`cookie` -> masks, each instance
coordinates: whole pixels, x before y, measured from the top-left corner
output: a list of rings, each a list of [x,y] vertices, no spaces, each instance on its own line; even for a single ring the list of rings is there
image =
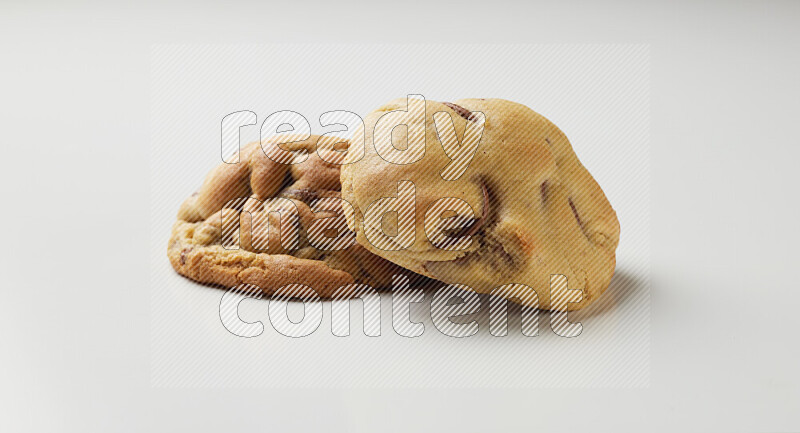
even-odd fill
[[[568,310],[578,310],[595,300],[609,285],[615,266],[615,251],[620,237],[617,216],[597,182],[579,161],[564,133],[548,120],[524,105],[500,99],[466,99],[450,103],[397,99],[366,116],[364,129],[356,131],[350,146],[363,146],[366,154],[359,162],[342,167],[342,197],[358,209],[347,221],[356,233],[357,241],[372,252],[407,269],[447,283],[466,285],[485,294],[504,284],[524,284],[537,293],[539,309],[554,309],[549,290],[551,274],[566,275],[569,289],[581,291],[581,301],[568,304]],[[386,197],[410,197],[412,210],[391,212],[381,219],[370,219],[370,207],[382,212]],[[389,115],[406,126],[392,127]],[[466,135],[478,148],[466,146]]]
[[[291,136],[281,135],[269,138],[263,145],[252,143],[244,147],[233,159],[240,161],[234,164],[222,163],[210,172],[199,190],[184,201],[179,210],[168,245],[168,257],[174,269],[180,274],[198,282],[230,288],[240,284],[256,284],[267,296],[286,284],[302,284],[312,287],[321,297],[331,297],[340,287],[356,283],[369,285],[375,288],[389,287],[393,273],[409,273],[357,245],[345,222],[344,207],[340,199],[339,165],[335,164],[338,152],[331,150],[324,160],[316,151],[318,135],[298,142]],[[263,149],[270,149],[276,153],[268,157]]]

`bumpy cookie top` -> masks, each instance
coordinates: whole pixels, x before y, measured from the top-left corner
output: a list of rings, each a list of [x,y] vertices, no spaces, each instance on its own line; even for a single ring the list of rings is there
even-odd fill
[[[365,155],[358,163],[342,166],[342,197],[361,211],[347,221],[356,230],[358,242],[376,254],[414,271],[450,283],[465,284],[484,292],[502,284],[517,283],[529,285],[537,291],[541,308],[550,308],[548,287],[550,274],[564,274],[571,288],[584,291],[583,302],[569,306],[574,310],[588,304],[608,286],[616,263],[614,254],[619,238],[619,225],[614,211],[599,186],[578,159],[565,135],[547,119],[521,104],[499,99],[465,99],[450,103],[397,99],[366,116],[364,130],[356,131],[350,146],[363,146]],[[401,211],[376,220],[369,209],[384,210],[381,198],[413,196],[413,211]],[[455,222],[439,233],[431,229],[439,220]],[[458,248],[448,248],[441,235],[458,244]],[[395,237],[375,235],[382,228],[384,234]]]
[[[322,156],[317,147],[320,137],[314,136],[297,142],[285,135],[273,137],[262,143],[252,143],[243,148],[233,164],[222,163],[209,173],[199,191],[186,199],[180,208],[168,247],[168,257],[177,272],[192,279],[229,288],[241,284],[257,285],[267,294],[287,284],[301,284],[309,286],[323,296],[330,296],[343,286],[353,283],[362,283],[377,287],[389,286],[391,274],[402,270],[357,245],[345,223],[340,195],[339,165],[333,163],[340,155],[336,151]],[[275,153],[268,156],[262,148]]]

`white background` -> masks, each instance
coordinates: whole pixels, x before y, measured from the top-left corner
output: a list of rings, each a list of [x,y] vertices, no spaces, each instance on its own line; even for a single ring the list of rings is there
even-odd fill
[[[455,430],[568,431],[790,431],[799,429],[800,375],[798,371],[796,254],[798,207],[795,201],[799,65],[798,3],[695,3],[644,4],[633,2],[569,5],[482,3],[361,5],[338,3],[268,5],[259,3],[213,7],[187,3],[164,8],[111,7],[85,2],[69,7],[62,4],[3,5],[0,16],[1,110],[6,156],[0,186],[5,203],[6,246],[0,264],[4,277],[0,367],[0,431],[140,431],[278,429],[401,431],[446,428]],[[647,43],[650,47],[651,240],[652,256],[650,386],[639,389],[580,388],[324,389],[164,389],[151,387],[150,216],[150,54],[152,44],[167,42],[324,42]]]
[[[151,220],[152,364],[154,386],[345,387],[643,387],[649,384],[650,323],[649,306],[650,285],[649,52],[647,45],[591,44],[487,45],[161,45],[154,47],[152,62]],[[447,338],[431,322],[430,301],[441,283],[429,288],[427,301],[413,307],[412,319],[426,325],[424,335],[410,340],[393,332],[390,291],[384,291],[381,338],[370,339],[362,334],[360,304],[354,302],[351,337],[341,338],[332,335],[330,305],[324,305],[324,320],[315,334],[293,341],[274,330],[267,316],[267,302],[244,302],[239,314],[247,321],[262,321],[266,332],[251,341],[231,335],[220,323],[219,306],[223,291],[197,285],[176,274],[165,257],[165,247],[179,204],[198,187],[208,169],[221,163],[220,123],[225,114],[246,108],[260,115],[257,124],[242,129],[242,143],[258,140],[261,123],[273,112],[290,109],[305,116],[316,134],[341,128],[322,128],[318,120],[321,113],[338,109],[365,114],[392,99],[414,93],[434,100],[455,101],[467,95],[505,97],[528,105],[547,116],[569,135],[576,152],[608,194],[623,227],[614,280],[601,301],[570,317],[584,326],[579,337],[569,341],[550,331],[547,314],[542,313],[539,338],[526,338],[520,334],[518,308],[510,309],[512,333],[505,339],[491,337],[488,324],[488,297],[478,317],[482,332],[470,339]],[[296,317],[302,318],[302,306],[295,302]],[[498,280],[496,286],[515,282]]]

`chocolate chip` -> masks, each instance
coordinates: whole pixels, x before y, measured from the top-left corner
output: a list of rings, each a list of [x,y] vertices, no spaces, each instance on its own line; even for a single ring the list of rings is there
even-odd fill
[[[459,216],[455,219],[461,223],[468,221],[468,223],[464,224],[460,227],[451,229],[443,230],[442,232],[445,236],[450,237],[458,238],[472,235],[480,226],[480,219],[473,218],[469,219]]]
[[[581,227],[583,228],[583,223],[579,215],[575,205],[571,198],[569,198],[569,204],[574,215],[574,216]]]
[[[487,216],[490,203],[490,195],[486,183],[482,181],[481,185],[483,197],[483,206],[481,220],[485,220]]]
[[[490,257],[495,257],[495,258],[503,261],[507,267],[514,266],[514,258],[501,244],[497,243],[493,243],[488,246],[488,248],[491,252]]]
[[[542,202],[544,205],[547,201],[548,195],[549,181],[545,180],[540,186],[540,193]]]
[[[482,209],[482,214],[480,218],[470,218],[468,224],[464,224],[462,227],[443,231],[443,234],[449,237],[462,237],[471,236],[477,233],[484,224],[488,215],[489,201],[489,193],[485,182],[482,182],[481,185],[483,198]],[[466,219],[462,217],[457,217],[460,222]]]
[[[190,248],[184,248],[181,253],[180,257],[180,261],[181,265],[185,265],[186,263],[186,258],[187,253],[191,252],[193,250]]]
[[[447,102],[442,103],[447,106],[456,112],[462,117],[470,121],[476,121],[471,112],[465,108],[455,104]]]

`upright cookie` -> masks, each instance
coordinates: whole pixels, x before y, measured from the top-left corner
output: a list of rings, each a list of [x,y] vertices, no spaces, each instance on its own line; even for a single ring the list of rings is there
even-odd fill
[[[339,166],[330,162],[336,159],[336,151],[323,160],[316,151],[319,136],[312,136],[307,140],[291,142],[292,136],[273,136],[262,144],[252,142],[240,151],[238,164],[222,163],[209,173],[199,191],[186,199],[181,206],[169,240],[168,257],[173,267],[178,273],[196,281],[229,288],[241,284],[255,284],[268,294],[287,284],[302,284],[312,287],[320,296],[329,297],[340,287],[354,283],[367,284],[375,288],[390,286],[392,273],[409,273],[370,252],[354,242],[353,235],[346,226],[340,195]],[[276,153],[271,160],[263,149],[271,149]]]
[[[524,284],[537,291],[539,308],[551,309],[550,275],[561,274],[567,277],[568,288],[582,291],[582,301],[568,305],[569,310],[579,309],[595,300],[609,285],[615,266],[615,251],[619,238],[619,224],[615,213],[598,184],[579,161],[565,135],[547,119],[521,104],[499,99],[466,99],[451,103],[398,99],[365,116],[365,131],[356,131],[351,146],[363,146],[366,154],[358,163],[343,166],[341,174],[343,198],[359,209],[347,222],[356,232],[358,242],[374,253],[415,272],[449,283],[464,284],[484,294],[504,284]],[[414,209],[410,212],[394,212],[379,220],[369,220],[370,206],[381,210],[381,198],[410,195],[413,191]],[[473,139],[479,138],[477,150],[463,146],[465,134]],[[382,228],[384,234],[397,236],[389,242],[375,234]],[[394,127],[389,119],[403,120],[406,125]],[[413,228],[406,232],[403,225],[413,218]],[[437,223],[446,229],[437,232]]]

